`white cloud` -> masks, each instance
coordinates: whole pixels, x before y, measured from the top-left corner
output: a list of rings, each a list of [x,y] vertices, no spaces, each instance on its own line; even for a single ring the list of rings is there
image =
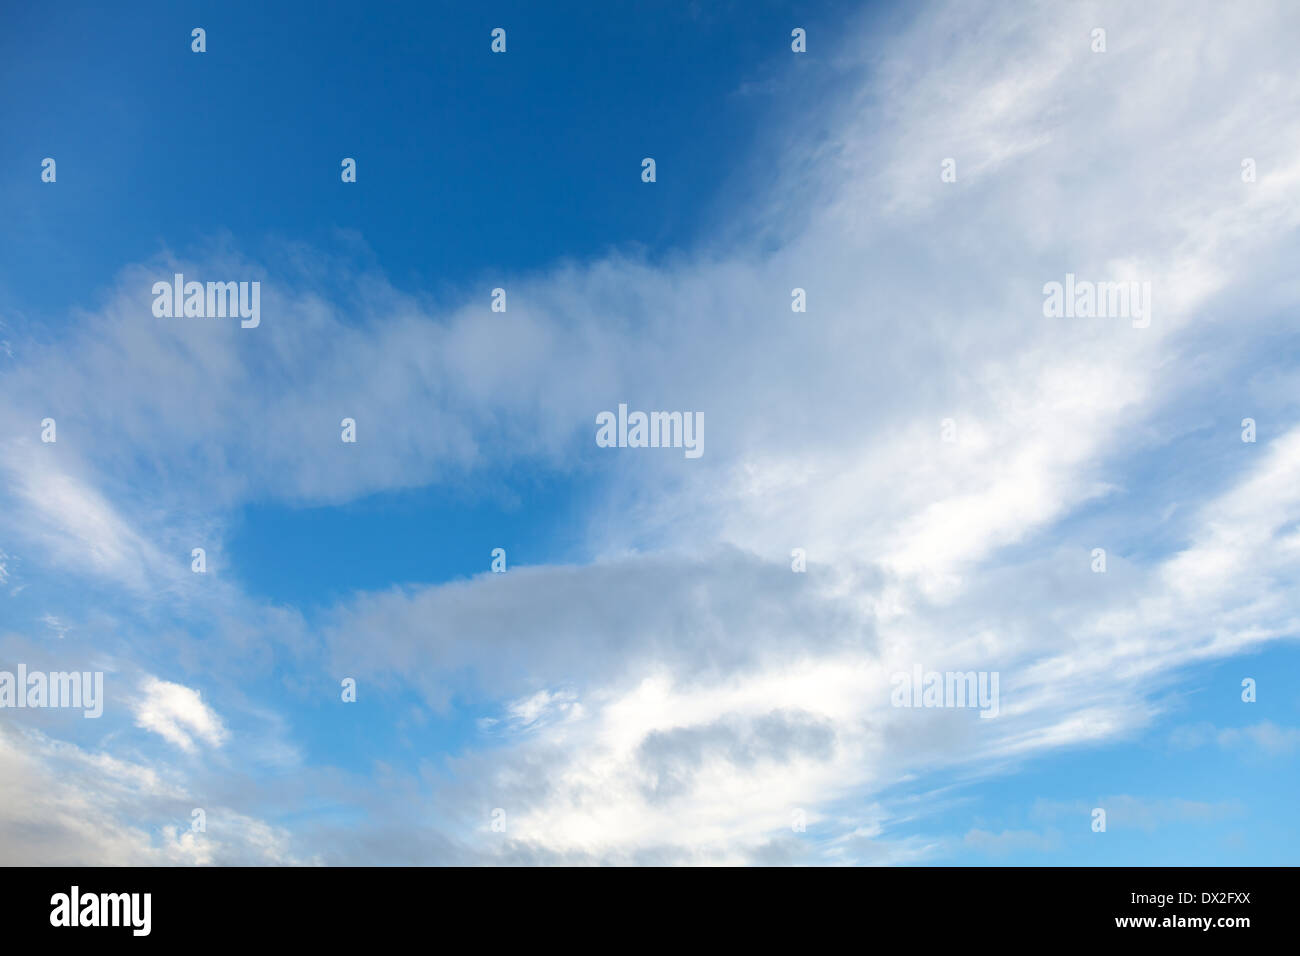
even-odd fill
[[[133,711],[137,726],[158,734],[184,751],[193,752],[196,748],[196,740],[213,747],[220,747],[229,735],[220,718],[211,708],[204,704],[198,690],[148,676],[141,684],[142,696],[133,701]]]
[[[131,866],[186,865],[293,865],[309,862],[293,853],[288,831],[196,796],[173,769],[119,758],[51,739],[39,733],[0,726],[0,865]],[[208,831],[196,833],[190,828],[192,808],[207,805]]]
[[[134,589],[144,589],[150,571],[157,571],[163,563],[157,550],[139,535],[102,494],[86,481],[61,468],[52,452],[48,459],[30,445],[11,445],[8,456],[0,456],[0,467],[7,466],[9,486],[16,499],[7,519],[16,532],[44,546],[52,562],[73,570],[111,577]]]

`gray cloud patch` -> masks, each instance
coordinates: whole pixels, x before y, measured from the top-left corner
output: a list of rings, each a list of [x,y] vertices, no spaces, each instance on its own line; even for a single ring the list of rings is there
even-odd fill
[[[790,573],[787,563],[770,562],[728,547],[705,557],[668,554],[629,558],[588,566],[517,568],[506,574],[423,588],[360,595],[334,612],[325,636],[337,671],[413,682],[435,707],[446,703],[452,680],[469,675],[490,693],[514,694],[535,691],[537,686],[613,680],[636,674],[649,662],[668,665],[695,681],[743,671],[763,662],[852,645],[874,648],[874,630],[848,602],[829,597],[803,576]]]
[[[787,763],[799,757],[827,760],[833,754],[836,733],[830,722],[807,712],[778,710],[756,718],[729,717],[706,724],[652,732],[645,737],[638,749],[638,760],[647,777],[644,791],[648,800],[657,801],[672,799],[689,791],[692,779],[701,767],[722,761],[738,768],[749,769],[761,762]]]

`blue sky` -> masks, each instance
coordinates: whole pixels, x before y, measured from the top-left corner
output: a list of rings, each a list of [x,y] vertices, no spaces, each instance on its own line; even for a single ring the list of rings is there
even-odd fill
[[[1300,420],[1292,323],[1300,200],[1300,88],[1292,64],[1296,12],[1272,3],[1225,25],[1212,5],[708,4],[431,8],[428,4],[144,4],[125,14],[84,3],[6,12],[0,59],[0,669],[104,671],[105,713],[0,708],[0,861],[129,864],[716,863],[970,865],[1290,864],[1300,843],[1292,815],[1300,744],[1295,578],[1300,559]],[[619,406],[702,413],[705,453],[597,446],[595,416]],[[913,669],[1000,675],[1000,713],[892,707],[891,676]],[[259,281],[262,323],[153,315],[153,282]],[[1153,317],[1047,318],[1042,287],[1065,276],[1151,284]],[[357,183],[340,181],[342,158],[357,159]],[[492,28],[507,30],[507,52],[490,52]],[[207,52],[190,51],[191,28],[206,29]]]
[[[824,63],[787,62],[784,21],[793,11],[779,5],[638,5],[596,18],[582,5],[504,4],[487,10],[400,2],[377,9],[285,4],[271,17],[255,4],[145,4],[128,17],[93,4],[63,4],[66,18],[16,9],[5,37],[4,114],[15,130],[4,145],[4,163],[18,168],[32,148],[59,155],[70,170],[57,197],[11,176],[5,204],[22,217],[5,236],[7,261],[35,260],[57,282],[75,273],[103,288],[127,261],[142,261],[160,250],[199,248],[225,234],[265,248],[280,242],[333,247],[346,232],[370,251],[360,261],[378,266],[401,287],[444,295],[504,272],[512,275],[633,245],[658,258],[698,242],[723,190],[742,200],[747,183],[737,180],[759,129],[775,119],[769,96],[744,91],[746,85],[802,72],[800,100],[834,81]],[[672,171],[652,194],[609,171],[631,153],[647,154],[652,145]],[[485,62],[469,39],[509,20],[508,54]],[[47,302],[44,282],[11,282],[23,308],[66,310],[67,299]],[[168,39],[202,20],[214,40],[202,57]],[[357,157],[362,189],[342,190],[336,162],[325,168],[319,156]],[[835,28],[848,4],[801,11],[809,23]]]

